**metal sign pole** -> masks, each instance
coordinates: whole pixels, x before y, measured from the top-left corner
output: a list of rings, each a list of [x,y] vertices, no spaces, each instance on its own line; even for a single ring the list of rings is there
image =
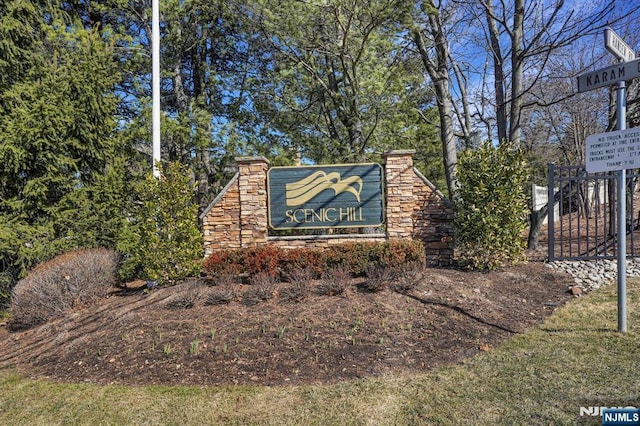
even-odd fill
[[[623,167],[619,172],[618,179],[618,261],[618,331],[624,333],[627,331],[626,299],[626,170]],[[617,130],[626,130],[626,85],[625,81],[619,81],[616,86],[617,96]]]
[[[605,47],[621,62],[612,66],[578,76],[578,92],[582,92],[611,85],[616,81],[617,119],[617,129],[619,133],[613,132],[588,137],[585,142],[587,146],[586,169],[589,173],[619,170],[617,188],[618,200],[617,204],[618,210],[617,218],[618,224],[618,331],[623,333],[627,331],[626,295],[626,172],[625,167],[632,167],[636,159],[619,157],[627,151],[625,147],[617,146],[614,140],[610,145],[606,140],[624,136],[626,125],[626,81],[636,78],[640,78],[640,61],[631,47],[626,44],[612,29],[605,29]],[[594,147],[601,150],[594,152]]]

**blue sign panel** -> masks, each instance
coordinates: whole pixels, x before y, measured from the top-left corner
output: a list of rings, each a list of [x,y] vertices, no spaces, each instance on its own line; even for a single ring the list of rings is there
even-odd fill
[[[269,226],[274,229],[301,229],[347,227],[368,227],[381,225],[383,221],[382,167],[377,164],[346,164],[342,165],[294,167],[272,167],[268,172]]]
[[[636,426],[640,425],[640,409],[633,407],[628,407],[624,408],[607,408],[602,411],[602,426],[628,426]]]

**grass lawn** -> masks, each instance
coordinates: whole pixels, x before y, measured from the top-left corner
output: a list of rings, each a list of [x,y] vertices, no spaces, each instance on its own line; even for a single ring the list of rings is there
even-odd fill
[[[556,312],[539,326],[464,363],[409,377],[395,377],[359,380],[328,386],[244,387],[199,388],[195,387],[134,387],[63,384],[24,378],[9,370],[0,370],[0,424],[85,424],[89,425],[112,424],[225,424],[369,424],[373,425],[422,424],[504,424],[514,425],[600,424],[600,418],[580,416],[580,406],[640,406],[640,279],[628,279],[628,334],[617,333],[617,306],[616,285],[610,285],[573,301]]]

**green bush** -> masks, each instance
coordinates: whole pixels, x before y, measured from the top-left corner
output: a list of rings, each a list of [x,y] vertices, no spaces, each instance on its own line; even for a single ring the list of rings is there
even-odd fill
[[[527,199],[524,190],[524,186],[528,178],[528,168],[522,152],[508,143],[503,143],[496,147],[488,142],[483,144],[476,150],[467,150],[460,154],[458,162],[458,177],[460,186],[455,199],[455,219],[454,224],[459,251],[460,260],[463,265],[478,269],[493,269],[520,261],[524,259],[525,242],[522,237],[522,233],[526,227]]]
[[[63,254],[37,266],[23,279],[18,282],[13,290],[10,307],[11,319],[9,324],[12,329],[27,328],[44,322],[64,312],[82,307],[105,296],[109,290],[118,284],[117,273],[118,254],[114,251],[106,249],[86,249]]]
[[[197,205],[192,201],[193,193],[188,170],[178,163],[171,163],[163,169],[162,177],[158,179],[148,176],[144,183],[136,189],[137,202],[133,205],[130,220],[125,226],[118,242],[117,248],[125,257],[119,271],[122,279],[127,281],[136,278],[155,280],[162,282],[177,280],[199,273],[203,247],[202,236],[197,226]]]

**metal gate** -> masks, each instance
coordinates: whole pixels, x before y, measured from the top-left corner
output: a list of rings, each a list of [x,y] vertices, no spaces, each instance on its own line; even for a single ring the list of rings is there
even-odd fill
[[[588,174],[583,166],[559,166],[548,164],[548,200],[550,200],[548,212],[548,261],[563,260],[617,259],[617,253],[617,173],[602,173]],[[626,203],[627,257],[634,257],[640,254],[640,239],[637,235],[637,219],[636,184],[640,175],[636,170],[627,170]],[[557,207],[553,209],[552,200]]]

